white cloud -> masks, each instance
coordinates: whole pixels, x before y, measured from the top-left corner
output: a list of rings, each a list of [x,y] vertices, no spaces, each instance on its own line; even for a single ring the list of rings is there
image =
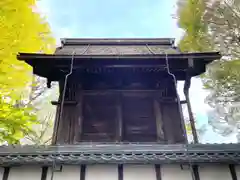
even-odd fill
[[[45,0],[39,0],[41,1],[37,1],[36,3],[38,11],[39,12],[43,15],[43,16],[48,18],[51,14],[49,3],[49,1]]]

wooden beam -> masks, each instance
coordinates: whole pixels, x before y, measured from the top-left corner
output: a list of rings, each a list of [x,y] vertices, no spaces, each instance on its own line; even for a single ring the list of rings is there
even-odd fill
[[[75,55],[75,59],[80,60],[87,60],[87,62],[90,58],[91,60],[98,59],[156,59],[161,61],[161,60],[166,58],[166,54],[160,54],[152,55],[154,54],[149,54],[143,55],[145,54],[140,54],[138,55],[120,55],[122,56],[116,55]],[[216,60],[221,58],[221,57],[220,53],[216,52],[208,52],[206,53],[185,53],[173,54],[169,54],[168,57],[170,59],[182,60],[183,59],[195,59],[211,61]],[[40,54],[34,53],[20,53],[17,55],[17,59],[26,61],[29,60],[41,60],[39,61],[46,60],[46,61],[53,60],[58,60],[58,61],[62,60],[71,59],[73,55],[62,55],[48,54],[44,54],[38,53]]]
[[[4,167],[4,171],[3,175],[2,180],[8,180],[10,169],[10,167]]]
[[[156,165],[155,165],[156,179],[157,180],[162,180],[161,170],[161,166],[158,164]]]
[[[186,104],[188,102],[186,100],[182,100],[181,102],[180,100],[180,104]]]
[[[123,180],[123,165],[121,164],[119,165],[118,166],[118,180]]]
[[[81,165],[80,168],[80,180],[85,180],[86,174],[86,165]]]
[[[64,101],[64,105],[76,105],[77,103],[77,101]],[[51,104],[54,105],[59,105],[62,103],[59,101],[51,101]]]
[[[73,70],[74,69],[84,68],[153,68],[158,69],[156,68],[164,70],[166,67],[166,65],[155,65],[141,64],[143,65],[135,64],[137,65],[133,64],[134,65],[129,64],[125,63],[127,64],[117,64],[101,65],[87,65],[89,66],[83,65],[78,65],[74,66]],[[57,65],[57,67],[68,67],[65,65]]]
[[[236,172],[235,165],[231,164],[230,163],[229,167],[232,179],[233,180],[238,180],[237,173]]]
[[[49,167],[46,166],[42,167],[42,169],[41,180],[47,180],[48,168]]]
[[[194,165],[191,167],[193,172],[194,180],[200,180],[199,170],[199,166],[198,165]]]
[[[106,90],[84,90],[83,93],[85,95],[94,95],[108,93],[151,93],[149,92],[154,93],[159,93],[159,90],[134,90],[136,89],[132,90],[112,89],[108,89]]]

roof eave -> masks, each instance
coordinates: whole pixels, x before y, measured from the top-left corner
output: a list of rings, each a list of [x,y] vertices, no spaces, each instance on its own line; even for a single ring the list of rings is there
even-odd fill
[[[117,164],[129,164],[133,163],[138,164],[146,163],[151,164],[167,164],[171,163],[176,164],[187,164],[191,161],[191,164],[210,163],[240,164],[240,144],[205,145],[201,144],[193,145],[185,145],[181,144],[175,145],[149,144],[128,144],[130,145],[122,144],[96,144],[92,145],[86,144],[81,144],[79,145],[53,146],[42,146],[4,147],[0,147],[0,166],[23,165],[37,164],[52,165],[52,163],[60,164],[100,164],[104,163]]]
[[[170,59],[197,59],[212,60],[216,60],[221,58],[221,56],[219,52],[209,52],[205,53],[189,53],[169,54],[160,54],[140,55],[74,55],[75,59],[137,59],[152,58],[156,59],[157,58],[163,59],[167,57]],[[46,54],[26,53],[19,53],[19,54],[17,57],[18,60],[27,60],[32,59],[30,60],[36,59],[34,60],[41,59],[71,59],[72,55],[51,54]]]

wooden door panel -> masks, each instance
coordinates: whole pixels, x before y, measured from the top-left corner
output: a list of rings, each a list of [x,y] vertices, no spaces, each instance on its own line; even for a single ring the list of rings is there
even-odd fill
[[[136,93],[134,96],[127,96],[123,97],[122,101],[123,117],[123,140],[126,141],[134,142],[151,141],[156,141],[156,121],[154,115],[153,102],[153,98],[148,96],[141,95],[137,96],[136,97]]]
[[[116,98],[114,94],[106,94],[104,95],[92,95],[84,96],[83,103],[83,128],[82,141],[114,141],[114,140],[116,136],[116,121],[117,115]]]

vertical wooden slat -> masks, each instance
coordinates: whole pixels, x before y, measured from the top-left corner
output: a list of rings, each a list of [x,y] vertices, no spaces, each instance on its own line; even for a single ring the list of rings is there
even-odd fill
[[[232,179],[233,180],[238,180],[237,173],[236,172],[235,165],[231,164],[230,163],[229,167]]]
[[[118,165],[118,180],[123,180],[123,165],[121,164],[122,165]]]
[[[85,180],[86,169],[86,165],[81,165],[80,169],[81,167],[80,172],[80,180]]]
[[[4,167],[4,170],[2,180],[8,180],[10,169],[10,167]]]
[[[157,140],[160,141],[164,140],[164,138],[163,127],[162,129],[163,125],[162,117],[161,108],[159,103],[156,98],[155,100],[154,98],[153,104],[154,102],[154,111],[156,119],[157,136]]]
[[[64,80],[62,79],[60,80],[59,81],[59,95],[58,102],[60,102],[60,104],[57,105],[56,117],[55,118],[54,128],[52,144],[59,144],[62,140],[62,136],[60,135],[62,135],[61,131],[62,127],[62,120],[60,119],[61,107],[62,98],[63,94],[64,84]]]
[[[155,165],[156,176],[156,180],[162,180],[161,175],[161,169],[160,165]]]
[[[194,180],[200,180],[199,172],[198,167],[198,165],[193,165],[192,168],[193,173],[192,171],[194,178]]]
[[[42,169],[41,180],[46,180],[47,179],[48,167],[42,167]]]
[[[120,93],[118,93],[117,96],[117,119],[116,117],[117,122],[116,123],[117,127],[116,129],[117,133],[117,137],[116,137],[118,142],[122,141],[122,128],[123,124],[122,113],[122,99],[121,99],[122,97]]]
[[[66,120],[68,121],[68,130],[67,137],[68,135],[67,142],[68,144],[72,144],[73,142],[74,124],[75,126],[74,122],[76,113],[76,106],[70,106],[66,109],[69,111],[65,112],[68,114],[68,120],[66,119],[63,120],[67,121]],[[69,80],[68,78],[68,83],[67,87],[68,91],[68,100],[71,101],[75,101],[75,91],[78,90],[74,87],[76,87],[76,81],[75,83],[72,79],[72,76],[70,76]]]
[[[181,123],[181,119],[179,111],[178,104],[175,102],[171,103],[166,103],[162,104],[161,108],[162,108],[163,119],[165,140],[170,144],[180,143],[184,143],[186,142],[186,138],[184,132],[184,130]]]
[[[59,120],[60,107],[62,105],[58,104],[57,105],[56,110],[56,114],[54,123],[53,134],[52,141],[52,145],[56,145],[58,140],[59,131],[59,127],[61,122]],[[57,82],[59,83],[59,93],[58,102],[61,102],[61,95],[62,93],[63,85],[62,81]]]
[[[72,86],[72,90],[71,91],[72,97],[71,97],[73,101],[77,102],[78,103],[74,106],[71,106],[72,108],[71,122],[70,131],[70,136],[69,134],[70,140],[70,144],[75,144],[77,142],[79,135],[80,123],[81,117],[80,119],[81,107],[81,87],[79,83],[77,82],[73,82]]]
[[[81,89],[81,85],[79,84],[78,88],[78,92],[76,96],[77,105],[76,108],[76,112],[77,116],[76,114],[75,124],[76,123],[75,125],[74,142],[80,142],[82,137],[83,127],[83,101],[84,99],[83,94],[83,90]]]
[[[70,144],[68,143],[69,141],[69,129],[70,131],[69,127],[70,123],[69,124],[70,119],[69,115],[71,114],[69,114],[71,111],[71,107],[67,106],[69,105],[64,104],[62,111],[63,111],[62,113],[61,124],[59,128],[59,137],[58,144],[67,144],[65,143]]]
[[[74,127],[74,126],[73,122],[75,118],[75,108],[74,106],[70,106],[71,110],[69,108],[68,116],[69,116],[68,120],[69,126],[68,135],[68,139],[67,143],[70,144],[74,143],[73,142],[73,135],[72,137],[73,133],[72,135]],[[74,88],[75,83],[69,79],[69,83],[68,87],[69,93],[69,99],[70,101],[75,100],[74,98],[74,94],[75,88]]]

